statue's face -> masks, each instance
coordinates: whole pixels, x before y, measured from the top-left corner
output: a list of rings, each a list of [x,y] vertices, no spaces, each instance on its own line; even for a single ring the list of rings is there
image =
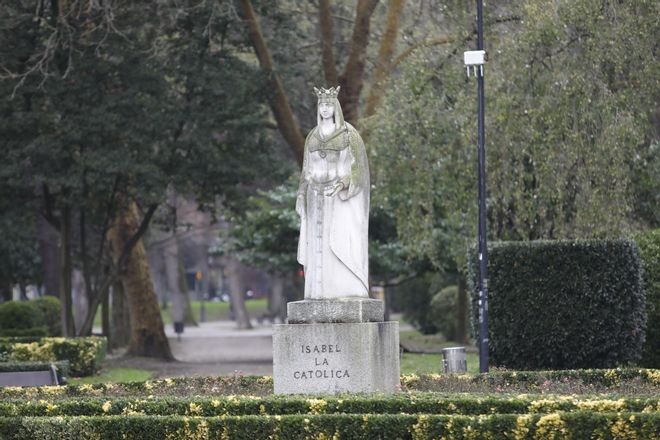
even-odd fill
[[[335,105],[331,102],[325,102],[323,101],[319,103],[319,112],[321,116],[323,119],[327,119],[331,118],[334,114],[335,110]]]

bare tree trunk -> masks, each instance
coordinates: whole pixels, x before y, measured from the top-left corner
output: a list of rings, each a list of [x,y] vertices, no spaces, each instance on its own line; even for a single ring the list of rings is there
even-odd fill
[[[57,243],[58,239],[58,233],[53,227],[42,215],[37,215],[37,234],[39,241],[39,253],[43,270],[43,282],[46,295],[59,296],[60,284],[60,263]]]
[[[305,139],[301,132],[298,124],[295,119],[282,83],[273,66],[273,62],[262,33],[254,10],[250,0],[241,0],[242,8],[250,38],[261,67],[267,74],[271,84],[272,94],[270,97],[270,106],[276,120],[279,129],[284,138],[294,151],[297,160],[301,165],[303,156]]]
[[[322,57],[322,62],[325,80],[327,87],[335,87],[338,83],[338,77],[333,46],[334,42],[332,18],[330,4],[330,0],[319,0],[319,18],[321,39]]]
[[[284,322],[286,315],[286,300],[284,296],[284,280],[280,275],[271,277],[271,286],[268,307],[268,313],[273,321],[277,318],[282,322]]]
[[[13,298],[13,293],[12,286],[10,282],[5,280],[0,280],[0,302],[4,302],[11,301]]]
[[[384,299],[384,321],[388,321],[390,320],[391,308],[391,296],[390,289],[387,287],[383,287],[384,293],[383,295]]]
[[[302,300],[304,297],[304,278],[296,272],[291,274],[290,279],[292,288],[291,291],[287,292],[286,297],[287,302]]]
[[[60,295],[62,324],[63,336],[70,337],[76,336],[73,315],[72,286],[72,270],[71,245],[71,212],[69,206],[65,206],[62,211],[62,216],[60,232]]]
[[[112,323],[110,337],[110,347],[114,349],[115,348],[123,347],[129,344],[131,332],[128,304],[125,297],[125,293],[121,282],[117,282],[113,285],[112,292]]]
[[[339,97],[343,113],[346,120],[356,125],[359,116],[359,101],[360,95],[363,85],[364,73],[366,62],[366,51],[369,43],[370,31],[370,21],[373,13],[378,3],[378,0],[358,0],[356,16],[351,42],[351,46],[347,62],[344,70],[339,79],[339,83],[342,88],[342,92]]]
[[[135,243],[129,254],[125,265],[120,266],[120,277],[128,300],[131,326],[131,338],[128,353],[133,355],[162,358],[168,360],[174,359],[170,349],[168,340],[165,334],[159,306],[155,293],[142,238]],[[137,234],[140,224],[137,205],[134,201],[130,201],[125,209],[120,214],[115,225],[108,231],[113,257],[117,265],[121,263],[120,258],[130,239]]]
[[[190,296],[190,294],[186,280],[185,266],[182,259],[179,254],[178,259],[179,283],[179,288],[178,290],[182,296],[184,311],[183,309],[184,322],[186,325],[197,326],[199,325],[195,318],[192,307]]]
[[[102,334],[109,338],[110,336],[110,308],[109,295],[105,295],[101,305],[101,316]]]
[[[238,262],[231,259],[227,266],[231,301],[231,306],[234,312],[237,328],[242,329],[251,329],[252,327],[245,304],[243,284],[241,283],[240,266]]]
[[[468,311],[467,296],[467,290],[465,277],[460,273],[458,277],[457,302],[457,310],[456,333],[456,340],[460,343],[467,343],[467,315]]]
[[[373,116],[380,102],[380,99],[383,93],[384,81],[390,72],[395,43],[397,38],[401,13],[405,4],[405,0],[390,0],[388,10],[385,31],[381,40],[377,59],[372,76],[370,90],[365,109],[365,117]]]

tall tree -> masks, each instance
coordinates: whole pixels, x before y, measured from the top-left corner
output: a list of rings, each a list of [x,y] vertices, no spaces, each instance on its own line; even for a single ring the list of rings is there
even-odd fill
[[[166,359],[173,359],[164,330],[159,306],[156,297],[143,243],[140,238],[136,243],[131,245],[131,250],[121,268],[121,280],[124,291],[132,293],[128,295],[131,335],[128,353],[137,355],[158,357]],[[134,237],[139,236],[140,220],[137,204],[133,201],[129,207],[123,210],[124,214],[118,217],[116,223],[108,232],[113,254],[120,257]],[[118,259],[114,262],[118,265],[122,264]]]
[[[339,96],[345,119],[354,124],[358,124],[360,99],[367,70],[367,52],[371,36],[371,21],[379,0],[358,0],[355,10],[349,48],[343,70],[338,73],[334,47],[335,42],[332,7],[329,1],[324,0],[319,3],[318,12],[318,19],[321,41],[320,63],[325,81],[330,85],[338,83],[343,88]],[[270,104],[280,131],[299,163],[301,163],[304,141],[299,124],[294,115],[279,71],[274,65],[267,37],[262,30],[252,0],[241,0],[241,11],[245,18],[247,32],[261,67],[267,74],[270,79],[273,91],[270,97]],[[392,1],[389,7],[387,31],[381,42],[382,49],[379,59],[386,65],[391,58],[398,27],[398,17],[403,11],[403,1]],[[378,81],[382,81],[385,76],[383,68],[378,75]],[[372,112],[377,104],[372,102]]]
[[[73,264],[81,268],[91,308],[79,333],[89,333],[96,308],[119,276],[122,280],[130,304],[157,303],[154,295],[137,281],[148,279],[146,262],[141,262],[140,239],[170,184],[185,193],[194,193],[202,203],[213,203],[218,195],[226,197],[226,203],[235,203],[248,184],[273,167],[272,152],[263,148],[265,123],[258,72],[227,50],[233,37],[225,32],[233,15],[216,9],[216,2],[189,3],[173,2],[149,3],[123,1],[107,4],[55,1],[46,4],[38,1],[16,3],[2,11],[4,26],[0,32],[4,76],[0,85],[3,95],[14,98],[3,101],[0,110],[5,117],[1,126],[3,149],[13,159],[0,165],[10,188],[30,193],[39,188],[38,196],[25,205],[39,210],[62,233],[62,218],[70,218]],[[151,314],[152,319],[133,327],[132,353],[170,358],[166,340],[140,336],[146,325],[152,335],[162,332],[162,323]],[[113,247],[109,247],[108,232],[112,228]],[[148,346],[150,340],[161,345]]]
[[[649,153],[658,145],[652,117],[658,102],[657,75],[653,62],[641,54],[657,52],[653,35],[658,33],[658,2],[608,3],[583,0],[576,2],[538,2],[499,8],[496,12],[518,18],[516,27],[487,15],[491,59],[486,67],[489,87],[487,130],[488,134],[488,214],[490,238],[516,240],[616,236],[624,235],[640,223],[632,214],[635,207],[635,167],[640,157],[657,164]],[[388,90],[387,103],[373,120],[375,184],[386,188],[378,202],[390,205],[396,214],[399,234],[420,253],[439,258],[449,248],[460,267],[468,244],[475,236],[476,203],[474,93],[458,65],[457,53],[465,46],[461,44],[421,49],[402,66],[401,80]],[[460,41],[461,32],[457,27],[455,41]],[[601,42],[606,42],[607,50],[601,50]]]

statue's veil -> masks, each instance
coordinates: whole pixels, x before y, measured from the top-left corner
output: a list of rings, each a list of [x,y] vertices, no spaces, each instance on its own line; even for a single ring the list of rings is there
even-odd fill
[[[335,132],[336,132],[345,126],[345,123],[342,109],[338,99],[335,96],[331,101],[334,105],[335,109],[333,118],[335,123]],[[321,121],[321,117],[319,109],[319,105],[323,99],[319,99],[317,103],[317,126],[320,126]]]

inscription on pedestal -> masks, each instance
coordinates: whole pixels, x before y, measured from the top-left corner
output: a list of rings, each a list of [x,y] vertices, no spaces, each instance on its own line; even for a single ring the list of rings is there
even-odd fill
[[[293,372],[293,379],[333,379],[350,378],[349,369],[336,367],[337,361],[336,357],[329,356],[333,353],[341,353],[341,349],[339,345],[335,344],[321,344],[319,345],[301,345],[300,349],[303,359],[307,358],[311,361],[310,364],[314,367],[307,370],[297,370]]]
[[[393,322],[379,323],[311,324],[291,324],[275,325],[273,337],[274,351],[274,386],[276,394],[360,392],[390,392],[396,390],[399,382],[398,324]]]

